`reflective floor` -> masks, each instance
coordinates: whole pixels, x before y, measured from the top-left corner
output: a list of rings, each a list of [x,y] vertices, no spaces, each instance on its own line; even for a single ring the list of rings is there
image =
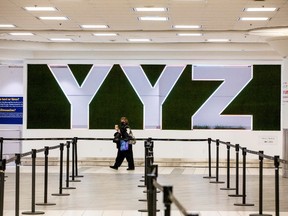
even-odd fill
[[[138,200],[146,200],[146,195],[143,181],[144,167],[138,167],[133,171],[127,171],[125,167],[120,167],[117,171],[107,167],[94,166],[92,167],[79,167],[78,174],[84,177],[75,178],[79,182],[66,182],[66,169],[64,166],[63,183],[63,191],[59,189],[60,182],[59,171],[59,167],[55,166],[49,166],[48,189],[47,202],[44,202],[44,166],[36,166],[35,204],[48,203],[52,203],[55,205],[33,205],[32,197],[31,166],[20,166],[20,215],[24,212],[33,212],[46,215],[61,216],[143,216],[148,214],[139,210],[147,210],[147,202]],[[210,215],[217,216],[247,216],[254,213],[259,213],[259,184],[258,169],[250,168],[247,169],[246,193],[246,198],[240,197],[230,197],[229,194],[235,194],[235,190],[224,190],[220,188],[227,188],[227,184],[226,169],[220,169],[219,181],[223,181],[226,183],[210,183],[210,181],[215,181],[215,179],[202,178],[208,175],[208,168],[178,167],[159,167],[159,175],[156,181],[163,186],[173,186],[173,194],[188,212],[198,213],[202,216]],[[274,169],[264,169],[263,192],[263,214],[269,214],[275,216],[275,182]],[[10,216],[15,215],[15,166],[8,166],[5,173],[6,177],[5,185],[4,206],[4,216]],[[288,179],[280,177],[280,216],[288,216]],[[164,216],[163,193],[161,192],[157,194],[157,203],[158,215]],[[236,182],[233,168],[231,168],[230,188],[234,188]],[[178,216],[182,215],[180,211],[172,204],[171,216]],[[240,171],[239,186],[239,194],[242,194],[242,177]],[[255,204],[251,206],[237,206],[234,204]]]

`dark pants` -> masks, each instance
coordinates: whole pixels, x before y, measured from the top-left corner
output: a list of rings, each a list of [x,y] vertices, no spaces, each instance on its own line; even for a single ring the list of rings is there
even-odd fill
[[[127,151],[120,151],[119,147],[118,149],[117,156],[115,160],[114,167],[120,167],[125,158],[126,158],[126,159],[128,163],[128,168],[130,169],[134,169],[135,167],[134,162],[132,145],[129,144],[129,147]]]

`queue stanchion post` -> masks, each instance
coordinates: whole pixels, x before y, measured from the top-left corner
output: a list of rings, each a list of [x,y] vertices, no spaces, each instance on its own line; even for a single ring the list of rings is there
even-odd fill
[[[171,214],[171,207],[172,201],[170,199],[170,195],[173,191],[173,187],[171,186],[164,186],[163,189],[163,202],[165,207],[164,212],[164,216],[170,216]]]
[[[273,216],[270,214],[263,214],[263,157],[264,159],[263,155],[264,153],[263,151],[259,151],[259,211],[258,213],[250,214],[248,215],[251,216]]]
[[[220,142],[219,144],[219,139],[217,139],[216,142],[216,181],[210,181],[210,183],[214,183],[218,184],[225,183],[224,181],[219,181],[219,148]]]
[[[78,175],[78,146],[77,148],[78,142],[78,138],[76,137],[74,137],[75,143],[74,147],[75,149],[74,153],[75,151],[75,177],[85,177],[82,175]]]
[[[236,158],[235,167],[236,171],[236,175],[235,179],[236,181],[235,185],[236,189],[235,192],[236,190],[235,194],[230,194],[227,196],[232,197],[243,197],[241,196],[243,195],[239,194],[239,155],[240,145],[238,144],[235,145]]]
[[[80,182],[82,181],[77,179],[76,181],[75,177],[77,177],[76,174],[76,165],[77,163],[75,159],[76,157],[76,147],[77,137],[74,137],[72,140],[72,173],[70,182]]]
[[[149,140],[150,139],[144,141],[144,174],[143,178],[145,179],[141,179],[140,182],[144,182],[144,185],[138,185],[138,187],[146,187],[146,182],[145,178],[146,180],[147,168],[147,162],[148,150]]]
[[[208,179],[212,178],[216,178],[213,176],[212,176],[211,172],[212,168],[211,155],[211,145],[212,139],[210,138],[208,138],[208,176],[204,176],[203,178],[210,178]]]
[[[3,158],[3,137],[0,137],[0,160],[4,159]]]
[[[56,203],[48,203],[48,162],[49,148],[50,147],[46,146],[44,148],[44,202],[42,203],[38,203],[35,205],[45,206],[49,206],[56,205]]]
[[[63,189],[76,189],[76,187],[70,187],[69,184],[69,172],[70,156],[70,141],[67,141],[66,146],[66,187],[63,187]]]
[[[16,157],[15,158],[16,171],[14,172],[16,172],[15,179],[15,216],[19,216],[20,202],[20,172],[21,158],[21,154],[15,154]]]
[[[147,200],[148,216],[156,216],[157,208],[157,193],[156,188],[153,183],[153,181],[157,179],[158,167],[158,165],[152,165],[151,168],[152,168],[152,172],[148,174],[147,173],[148,178],[147,185]],[[155,173],[153,173],[153,172],[155,168]]]
[[[275,177],[275,216],[279,216],[280,214],[280,204],[279,199],[280,195],[279,184],[279,167],[280,163],[279,160],[279,156],[274,156],[274,161]]]
[[[63,193],[62,180],[63,182],[63,156],[64,144],[62,143],[60,143],[60,167],[59,182],[59,193],[55,193],[51,195],[54,196],[68,196],[71,195],[67,193]]]
[[[0,216],[3,216],[4,212],[4,195],[5,189],[4,191],[5,187],[5,176],[6,164],[6,160],[4,159],[5,160],[0,159]]]
[[[41,211],[36,211],[35,208],[35,201],[36,185],[36,159],[37,151],[36,149],[32,149],[32,181],[32,192],[31,197],[32,195],[31,202],[31,211],[28,211],[22,212],[22,214],[27,215],[38,215],[46,213]]]
[[[227,184],[226,188],[220,188],[220,190],[236,190],[236,188],[230,188],[230,142],[228,142],[226,146],[227,148]]]
[[[238,206],[254,206],[254,204],[252,204],[246,203],[246,162],[247,148],[243,147],[245,148],[242,148],[243,163],[243,167],[242,182],[242,203],[236,203],[233,205]]]

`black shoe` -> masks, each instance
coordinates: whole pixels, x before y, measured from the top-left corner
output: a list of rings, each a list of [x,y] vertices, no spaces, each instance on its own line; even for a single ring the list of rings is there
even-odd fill
[[[112,166],[109,167],[116,170],[118,170],[118,167]]]
[[[127,170],[135,170],[135,168],[127,168]]]

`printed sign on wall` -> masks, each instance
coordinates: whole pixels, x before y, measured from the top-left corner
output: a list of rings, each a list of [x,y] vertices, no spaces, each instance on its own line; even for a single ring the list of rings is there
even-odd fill
[[[0,97],[0,124],[22,124],[23,122],[23,97]]]

